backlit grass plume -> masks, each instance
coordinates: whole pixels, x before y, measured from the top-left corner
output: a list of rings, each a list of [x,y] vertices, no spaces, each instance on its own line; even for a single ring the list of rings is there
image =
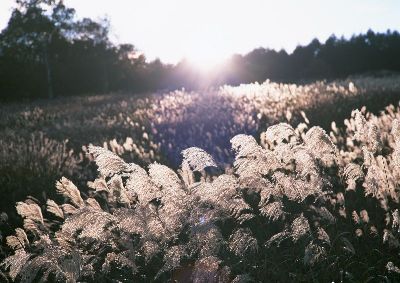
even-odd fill
[[[231,170],[222,171],[210,154],[199,148],[192,147],[182,152],[183,159],[179,171],[156,162],[144,167],[134,163],[127,163],[115,153],[100,147],[90,146],[87,153],[93,156],[99,171],[98,178],[88,183],[89,191],[84,193],[68,179],[63,177],[56,184],[56,192],[64,199],[64,203],[48,199],[44,205],[31,198],[17,203],[16,208],[23,221],[23,228],[18,228],[5,240],[12,253],[0,264],[10,280],[18,282],[54,281],[65,282],[115,282],[119,281],[138,282],[257,282],[267,279],[275,282],[352,282],[384,279],[388,282],[395,282],[399,272],[400,226],[398,207],[399,199],[400,171],[397,163],[399,110],[377,116],[358,111],[345,123],[346,129],[336,129],[328,135],[321,127],[295,127],[282,123],[271,127],[261,134],[261,144],[252,136],[241,134],[231,138],[232,150],[235,157]]]

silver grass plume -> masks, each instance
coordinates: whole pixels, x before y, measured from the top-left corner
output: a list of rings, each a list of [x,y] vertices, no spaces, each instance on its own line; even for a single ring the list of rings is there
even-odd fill
[[[159,241],[153,240],[146,240],[142,245],[142,246],[141,250],[144,255],[146,262],[150,262],[153,258],[159,254],[160,254],[161,250],[161,246]]]
[[[354,223],[358,225],[359,224],[361,224],[361,219],[356,211],[353,211],[352,214],[352,218]]]
[[[138,268],[134,262],[132,260],[125,250],[125,252],[117,253],[113,252],[108,253],[103,264],[102,263],[101,271],[105,273],[109,273],[112,272],[112,268],[115,266],[119,269],[129,270],[130,269],[132,273],[132,274],[136,274],[138,272]]]
[[[110,193],[109,198],[109,199],[111,203],[115,201],[119,204],[130,207],[130,206],[134,204],[135,200],[135,194],[132,192],[125,189],[121,175],[115,174],[117,175],[113,175],[107,183],[108,188]]]
[[[381,201],[381,207],[387,210],[388,200],[389,197],[396,202],[400,201],[399,200],[399,194],[396,188],[395,182],[389,168],[387,161],[383,156],[380,155],[373,159],[372,165],[368,169],[367,175],[365,176],[365,180],[363,184],[365,195],[371,195]]]
[[[262,206],[260,209],[261,214],[269,220],[273,222],[284,218],[285,214],[283,205],[281,201],[275,201],[270,203],[269,203]]]
[[[368,168],[370,166],[375,162],[374,160],[374,156],[372,152],[370,152],[367,146],[362,146],[363,160],[363,166],[364,168]]]
[[[400,143],[400,123],[398,119],[394,119],[392,122],[392,128],[391,133],[396,143]]]
[[[368,224],[369,222],[369,217],[368,212],[364,209],[360,211],[360,217],[363,223]]]
[[[64,177],[62,177],[61,180],[56,182],[56,188],[58,193],[62,195],[66,198],[75,206],[79,208],[84,206],[85,205],[83,200],[78,189],[71,181]]]
[[[178,246],[173,246],[168,249],[163,258],[164,265],[163,266],[160,270],[158,275],[164,272],[173,270],[181,266],[181,261],[189,256],[185,246],[183,245],[176,245]]]
[[[337,150],[335,146],[330,138],[322,128],[315,126],[308,130],[305,136],[304,142],[306,147],[313,152],[316,157],[320,160],[324,166],[329,166],[336,163],[337,157]]]
[[[228,268],[221,267],[222,261],[217,258],[218,257],[211,256],[205,257],[200,259],[196,261],[192,275],[192,283],[201,283],[206,282],[210,283],[229,282],[230,272]]]
[[[64,219],[64,215],[63,210],[59,207],[55,201],[48,199],[46,203],[47,205],[47,211],[52,214],[59,218]]]
[[[249,135],[240,134],[238,135],[237,135],[231,139],[232,148],[235,152],[238,159],[239,158],[246,157],[250,155],[260,154],[262,151],[262,149],[257,142],[253,137]]]
[[[392,123],[392,129],[391,133],[395,141],[395,144],[394,149],[392,155],[393,164],[398,167],[400,167],[400,124],[399,120],[395,119],[394,119]]]
[[[304,201],[308,196],[320,197],[324,196],[323,185],[321,178],[318,176],[310,175],[310,180],[293,178],[295,177],[288,175],[281,172],[276,172],[273,176],[274,180],[276,184],[276,189],[280,190],[282,194],[288,197],[292,201],[300,203]]]
[[[397,232],[400,232],[400,214],[398,209],[397,209],[392,212],[392,217],[393,221],[392,222],[392,227],[393,229],[397,229]]]
[[[112,152],[108,150],[101,147],[95,146],[90,145],[88,149],[89,153],[93,155],[99,172],[106,177],[113,175],[120,172],[129,172],[130,170],[129,165],[124,162],[121,158]]]
[[[355,133],[354,138],[360,141],[366,141],[367,139],[366,135],[368,132],[368,127],[367,122],[365,118],[362,113],[358,110],[354,110],[351,115],[353,118],[354,116],[355,126]]]
[[[87,183],[88,187],[96,191],[97,192],[106,192],[108,193],[109,191],[106,180],[102,177],[100,177],[96,179],[92,182],[89,182]]]
[[[93,209],[101,210],[101,206],[100,205],[96,200],[97,199],[92,198],[88,198],[87,200],[86,198],[86,202],[85,200],[87,206]]]
[[[41,209],[40,208],[37,204],[33,203],[21,202],[17,202],[16,206],[17,212],[20,216],[22,216],[24,220],[24,224],[23,225],[25,230],[34,233],[38,235],[41,235],[45,229],[44,226],[44,221]]]
[[[283,230],[283,231],[276,234],[271,237],[265,244],[265,245],[267,248],[271,247],[271,246],[276,244],[277,247],[279,247],[281,243],[287,239],[289,239],[291,235],[290,231],[289,231],[286,229]]]
[[[182,151],[183,158],[183,162],[181,163],[187,164],[191,169],[191,170],[199,172],[203,171],[205,168],[210,167],[218,167],[211,155],[209,154],[205,151],[199,148],[195,147],[191,147]]]
[[[224,239],[220,230],[214,223],[214,222],[219,216],[215,209],[205,208],[202,208],[190,211],[189,222],[191,224],[190,229],[190,238],[188,246],[192,253],[198,253],[202,257],[210,256],[214,256],[218,255],[221,251],[224,245]]]
[[[260,177],[268,174],[280,166],[279,162],[272,152],[267,150],[263,149],[252,136],[240,134],[241,135],[237,135],[231,139],[232,148],[235,153],[235,161],[234,163],[235,173],[242,177],[251,177],[255,175]]]
[[[30,219],[32,220],[43,224],[44,222],[42,212],[40,208],[37,204],[33,203],[19,202],[17,202],[16,208],[19,215],[20,215],[25,219]]]
[[[262,203],[265,203],[271,200],[272,197],[281,195],[275,190],[273,185],[270,181],[265,178],[256,176],[251,176],[253,177],[248,176],[250,177],[239,177],[238,182],[239,180],[239,184],[243,191],[248,191],[245,193],[260,194]]]
[[[20,228],[16,228],[15,231],[15,236],[7,236],[6,241],[7,245],[12,249],[15,251],[20,249],[24,249],[29,243],[29,241],[26,234],[24,230]]]
[[[240,228],[233,232],[229,239],[229,248],[236,256],[243,257],[250,256],[254,256],[258,249],[258,244],[256,239],[252,236],[252,232],[247,228]]]
[[[334,224],[336,221],[336,219],[332,214],[327,208],[323,206],[319,207],[319,206],[316,207],[312,205],[309,206],[309,207],[311,211],[313,211],[315,214],[315,218],[317,218],[317,220],[328,224]]]
[[[164,165],[154,163],[149,166],[149,175],[152,180],[156,186],[157,185],[160,188],[167,191],[173,191],[180,190],[182,187],[181,182],[179,178],[173,170],[172,170],[168,167]]]
[[[363,115],[359,110],[352,111],[352,116],[354,117],[355,123],[355,132],[354,139],[355,139],[361,142],[365,145],[367,145],[369,150],[373,153],[379,152],[382,148],[382,143],[379,130],[377,125],[368,123]]]
[[[64,216],[67,216],[72,215],[78,212],[79,210],[79,209],[72,205],[68,204],[65,204],[61,205],[61,206]]]
[[[316,160],[315,155],[312,150],[308,149],[303,146],[297,146],[292,149],[292,151],[287,155],[283,157],[287,160],[284,160],[285,163],[289,163],[290,161],[294,161],[295,168],[294,168],[296,172],[300,178],[310,176],[319,176],[320,170]]]
[[[291,225],[291,236],[294,241],[295,242],[296,242],[303,237],[309,233],[310,233],[310,226],[307,219],[302,215],[301,215],[295,219],[294,220]]]
[[[344,169],[343,174],[343,175],[348,186],[347,190],[355,190],[357,181],[364,178],[364,174],[361,167],[358,165],[354,163],[348,163]]]
[[[297,144],[298,142],[298,138],[293,128],[293,127],[286,123],[281,123],[276,125],[270,126],[267,130],[264,135],[266,140],[272,147],[283,144]]]
[[[106,240],[109,236],[110,225],[114,224],[115,218],[111,215],[103,211],[89,209],[87,208],[81,210],[73,215],[67,218],[62,226],[61,233],[57,236],[69,239],[73,239],[76,237],[83,241],[87,239],[92,240]]]
[[[139,203],[142,205],[147,205],[150,203],[160,199],[162,195],[160,188],[155,184],[144,169],[137,165],[135,167],[131,166],[132,170],[126,183],[126,189],[131,192],[137,195]]]
[[[59,247],[50,245],[50,246],[44,248],[43,252],[39,255],[26,262],[19,274],[22,282],[36,282],[40,280],[42,282],[49,282],[53,277],[56,282],[75,282],[79,277],[81,266],[81,261],[79,253],[75,252],[69,252]]]
[[[251,208],[245,201],[242,196],[242,192],[240,190],[238,180],[234,176],[225,174],[218,177],[212,184],[214,192],[211,196],[211,201],[220,206],[239,222],[242,223],[250,219],[254,216],[253,212]]]
[[[392,231],[388,230],[389,229],[384,229],[383,238],[383,243],[388,245],[390,249],[395,249],[400,247],[400,243],[398,237],[397,237],[394,235],[393,235]]]
[[[5,269],[9,269],[9,275],[14,282],[20,273],[23,267],[25,267],[28,261],[31,256],[32,255],[28,253],[23,249],[18,249],[15,253],[15,254],[6,258],[1,264]]]
[[[381,151],[383,146],[382,143],[380,133],[378,127],[375,125],[370,125],[368,131],[368,137],[369,147],[371,151],[371,152],[376,153]]]
[[[395,266],[393,262],[389,261],[386,266],[386,268],[389,272],[394,273],[400,274],[400,268],[396,266]]]

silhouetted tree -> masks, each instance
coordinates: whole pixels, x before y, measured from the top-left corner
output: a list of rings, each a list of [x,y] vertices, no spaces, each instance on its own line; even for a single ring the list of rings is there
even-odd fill
[[[43,64],[45,69],[46,77],[47,93],[49,98],[53,97],[53,89],[52,52],[52,42],[54,38],[64,37],[67,32],[71,29],[72,19],[74,14],[74,10],[65,7],[62,1],[46,0],[17,0],[18,5],[12,15],[7,28],[3,32],[0,39],[0,47],[4,54],[8,54],[11,58],[22,63],[22,69],[27,65],[36,66]]]
[[[16,0],[17,5],[12,14],[7,27],[0,34],[0,87],[1,99],[11,99],[62,96],[90,93],[104,93],[117,91],[144,92],[160,90],[172,90],[178,88],[195,89],[226,84],[236,85],[241,83],[262,82],[268,79],[283,82],[301,82],[319,79],[330,79],[368,72],[376,72],[381,70],[400,71],[400,33],[389,30],[385,33],[376,33],[370,30],[365,34],[355,35],[348,40],[331,35],[323,44],[316,38],[305,46],[298,46],[290,55],[284,50],[277,51],[263,48],[258,48],[244,55],[233,55],[223,66],[207,72],[197,70],[185,59],[175,65],[165,64],[158,59],[148,62],[143,54],[137,51],[132,44],[113,44],[109,38],[109,22],[106,18],[97,22],[87,18],[78,20],[75,16],[75,10],[65,6],[62,0]]]

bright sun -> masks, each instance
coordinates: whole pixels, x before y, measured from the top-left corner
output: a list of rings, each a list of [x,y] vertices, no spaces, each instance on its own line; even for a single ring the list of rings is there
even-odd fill
[[[209,71],[214,69],[222,64],[227,58],[228,57],[221,57],[220,54],[216,54],[211,50],[203,49],[202,52],[191,52],[191,54],[187,55],[186,58],[189,63],[201,71]]]
[[[193,57],[187,59],[190,64],[201,71],[209,71],[215,68],[221,63],[221,59],[219,58]]]

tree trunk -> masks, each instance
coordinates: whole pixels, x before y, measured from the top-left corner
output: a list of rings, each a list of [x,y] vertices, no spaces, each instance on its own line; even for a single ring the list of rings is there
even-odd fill
[[[109,89],[109,79],[108,72],[107,68],[106,63],[104,63],[102,64],[103,74],[103,93],[108,93]]]
[[[50,99],[54,97],[53,87],[52,76],[52,72],[49,57],[48,50],[48,46],[51,39],[51,36],[48,41],[47,39],[44,45],[44,61],[46,70],[47,82],[47,86],[48,98],[50,98]]]

